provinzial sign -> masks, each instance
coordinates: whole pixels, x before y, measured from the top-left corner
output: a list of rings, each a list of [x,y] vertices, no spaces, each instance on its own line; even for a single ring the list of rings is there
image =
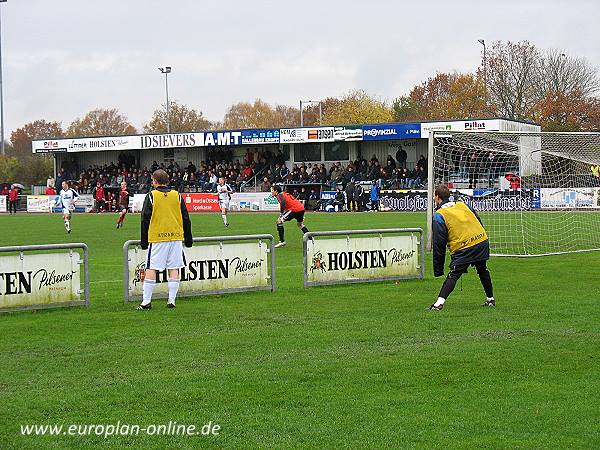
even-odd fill
[[[178,295],[182,296],[236,290],[243,290],[268,287],[270,282],[268,258],[269,246],[267,240],[249,243],[226,243],[228,242],[196,246],[184,249],[186,265],[181,271],[181,282]],[[138,247],[130,248],[128,252],[129,294],[131,298],[141,298],[143,290],[142,288],[146,265],[147,251],[142,250]],[[157,273],[156,298],[165,298],[168,294],[167,275],[166,271]]]
[[[415,233],[404,235],[358,236],[352,234],[328,237],[324,236],[317,236],[321,233],[308,233],[305,239],[305,286],[366,281],[379,281],[389,279],[412,278],[422,277],[422,262],[420,262],[419,235]]]
[[[362,139],[366,141],[379,140],[405,139],[410,138],[421,138],[421,125],[418,123],[411,123],[409,124],[384,124],[363,126],[362,129],[363,135]]]
[[[80,255],[76,252],[62,252],[64,253],[30,254],[0,256],[0,310],[8,309],[50,306],[58,304],[77,302],[81,301],[80,274],[81,274]]]

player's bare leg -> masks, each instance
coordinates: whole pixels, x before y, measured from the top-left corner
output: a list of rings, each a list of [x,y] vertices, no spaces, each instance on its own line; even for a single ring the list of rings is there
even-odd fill
[[[71,215],[69,214],[64,214],[63,218],[64,220],[64,225],[67,232],[67,233],[71,233],[70,222]]]
[[[120,213],[119,218],[117,224],[117,228],[122,228],[125,217],[127,213],[127,211],[126,209],[122,209]]]
[[[230,226],[229,225],[227,218],[227,209],[224,207],[221,208],[222,218],[223,222],[226,227]]]

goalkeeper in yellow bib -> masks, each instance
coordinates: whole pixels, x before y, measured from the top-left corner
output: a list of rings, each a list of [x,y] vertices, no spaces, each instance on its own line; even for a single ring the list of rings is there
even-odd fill
[[[159,169],[152,173],[152,185],[154,189],[146,196],[142,210],[141,227],[141,247],[148,250],[147,254],[145,274],[143,285],[143,299],[137,309],[144,310],[151,309],[151,301],[157,278],[157,271],[168,270],[168,308],[174,308],[180,281],[180,269],[185,266],[185,257],[183,253],[182,240],[186,247],[192,247],[193,243],[190,218],[183,200],[178,192],[168,187],[169,177],[164,170]]]
[[[491,277],[486,264],[490,254],[488,237],[479,217],[476,212],[464,203],[459,201],[449,202],[450,192],[447,186],[441,185],[436,187],[434,195],[434,200],[436,207],[432,225],[433,237],[433,264],[435,277],[443,276],[446,251],[446,247],[451,253],[450,272],[443,284],[436,302],[429,307],[430,311],[438,311],[442,309],[445,302],[452,291],[461,275],[467,272],[469,266],[474,266],[478,274],[487,298],[483,306],[495,306],[495,302]]]

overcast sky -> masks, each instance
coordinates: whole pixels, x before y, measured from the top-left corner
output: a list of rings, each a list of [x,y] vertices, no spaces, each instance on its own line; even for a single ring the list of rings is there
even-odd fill
[[[228,105],[260,98],[272,104],[298,105],[298,101],[341,95],[357,87],[387,101],[407,93],[413,86],[438,72],[473,71],[480,64],[482,47],[476,40],[528,40],[540,48],[560,48],[570,55],[585,57],[595,67],[600,67],[600,3],[594,0],[546,1],[403,1],[309,0],[299,1],[127,0],[11,0],[1,4],[3,80],[6,134],[35,119],[58,120],[66,128],[71,121],[96,108],[117,108],[139,129],[165,100],[164,77],[156,67],[170,65],[174,70],[169,76],[170,98],[202,111],[209,120],[222,120]]]

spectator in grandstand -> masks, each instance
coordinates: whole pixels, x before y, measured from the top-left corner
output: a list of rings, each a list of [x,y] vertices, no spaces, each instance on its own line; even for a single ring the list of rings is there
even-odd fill
[[[335,162],[330,169],[329,173],[329,177],[332,182],[336,184],[341,182],[343,173],[340,162]]]
[[[466,204],[459,201],[449,202],[450,191],[446,185],[440,185],[435,188],[434,197],[436,208],[432,223],[433,239],[433,265],[435,277],[443,276],[446,251],[447,247],[451,255],[450,271],[442,286],[437,300],[430,307],[430,311],[438,311],[442,309],[445,302],[452,291],[461,275],[467,272],[469,266],[475,267],[487,297],[483,306],[495,306],[491,276],[486,266],[486,262],[489,258],[489,240],[486,232],[477,213]]]
[[[13,184],[10,189],[8,196],[9,204],[9,214],[16,214],[17,212],[17,208],[19,192],[16,186]]]
[[[479,173],[479,164],[477,152],[473,150],[469,153],[468,160],[468,165],[467,169],[469,176],[469,189],[475,189],[477,184]]]
[[[55,186],[47,186],[45,193],[45,195],[52,196],[56,196],[57,193],[55,188],[53,187]]]
[[[271,182],[270,182],[268,177],[264,177],[260,187],[262,193],[263,192],[269,192],[271,188]]]
[[[49,175],[47,179],[47,182],[46,187],[55,187],[55,179],[53,175]]]
[[[300,169],[298,179],[299,177],[299,182],[303,183],[307,183],[309,180],[309,175],[306,169],[306,167],[302,166]]]
[[[407,152],[401,147],[403,146],[399,146],[399,148],[396,153],[396,159],[398,163],[398,167],[402,169],[406,167],[407,156]]]
[[[283,191],[282,187],[278,185],[271,186],[271,193],[276,198],[280,205],[281,214],[277,220],[277,227],[279,238],[279,242],[274,246],[277,248],[283,247],[287,244],[284,238],[284,222],[295,219],[297,221],[297,225],[304,234],[309,231],[303,222],[305,210],[304,205],[296,198],[287,192]]]
[[[290,171],[285,164],[284,162],[283,164],[281,164],[279,171],[279,181],[284,182],[285,182],[290,174]]]
[[[217,175],[212,171],[209,171],[209,177],[208,182],[206,188],[207,191],[212,192],[215,190],[218,179]]]
[[[416,165],[413,174],[413,178],[414,182],[413,183],[413,187],[416,189],[421,188],[424,178],[423,170],[420,165]]]
[[[512,172],[508,172],[505,176],[505,179],[509,181],[510,185],[510,189],[517,189],[521,188],[521,178],[517,175]]]
[[[180,271],[185,265],[182,243],[183,240],[186,247],[192,247],[193,243],[190,218],[181,195],[168,187],[169,181],[167,173],[162,170],[156,170],[152,176],[152,183],[154,190],[147,194],[143,205],[141,227],[141,247],[148,250],[147,262],[143,284],[143,299],[137,309],[142,310],[151,310],[152,295],[156,284],[157,271],[168,270],[168,298],[167,307],[174,308],[180,281]]]
[[[368,180],[373,181],[379,179],[381,176],[381,168],[378,161],[372,159],[370,163],[369,170],[367,177]]]
[[[396,163],[394,159],[391,155],[388,155],[386,162],[386,169],[390,174],[396,167]]]

